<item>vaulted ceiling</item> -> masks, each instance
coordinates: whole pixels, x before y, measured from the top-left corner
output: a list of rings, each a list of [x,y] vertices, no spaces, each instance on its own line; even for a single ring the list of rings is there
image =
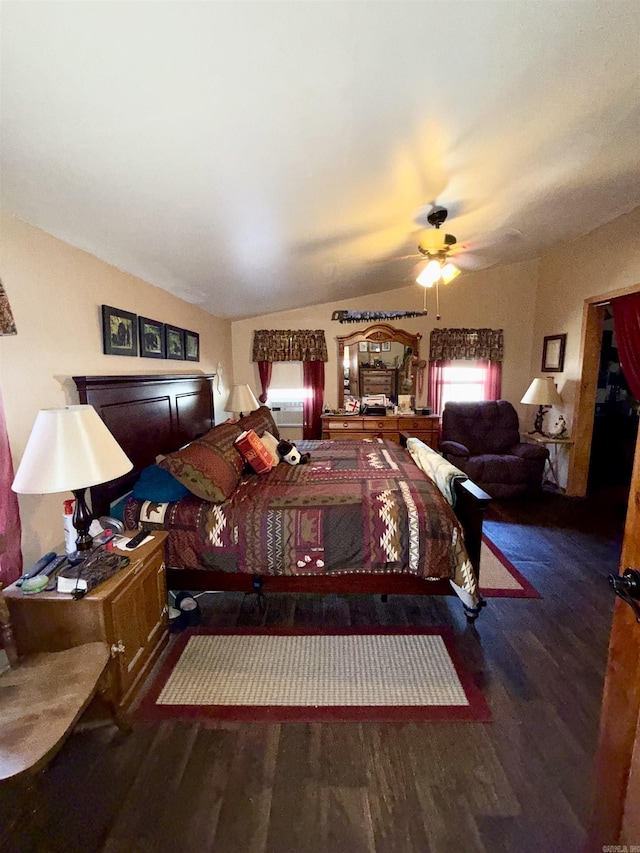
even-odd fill
[[[464,244],[459,264],[470,270],[537,256],[556,243],[580,236],[640,204],[640,5],[636,2],[462,0],[446,2],[135,2],[4,2],[2,6],[2,72],[1,207],[67,242],[223,317],[235,318],[404,287],[416,276],[416,260],[392,260],[415,250],[428,207],[435,201],[450,209],[446,228]]]

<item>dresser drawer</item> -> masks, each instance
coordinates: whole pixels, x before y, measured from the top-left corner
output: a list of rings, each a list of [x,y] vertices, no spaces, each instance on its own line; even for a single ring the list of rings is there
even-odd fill
[[[398,416],[398,427],[401,431],[408,432],[420,430],[421,431],[439,431],[439,418],[436,416],[431,417],[427,416]]]
[[[344,431],[362,431],[363,427],[363,419],[360,417],[346,417],[341,419],[335,418],[330,419],[330,422],[322,424],[329,429],[332,433]]]
[[[398,425],[396,417],[388,417],[382,416],[380,417],[363,417],[363,429],[368,432],[372,432],[376,433],[381,432],[398,432]]]

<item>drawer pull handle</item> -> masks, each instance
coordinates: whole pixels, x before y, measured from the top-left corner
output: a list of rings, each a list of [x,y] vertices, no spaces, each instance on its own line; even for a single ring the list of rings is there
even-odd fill
[[[110,650],[111,656],[114,659],[117,655],[125,653],[125,647],[122,641],[118,641],[117,645],[112,643]]]

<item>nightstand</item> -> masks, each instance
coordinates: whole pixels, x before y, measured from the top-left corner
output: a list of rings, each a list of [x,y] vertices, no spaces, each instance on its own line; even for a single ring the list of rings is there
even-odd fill
[[[560,449],[564,447],[569,447],[573,445],[572,439],[568,437],[558,438],[551,436],[547,436],[527,433],[524,437],[527,441],[546,447],[549,451],[549,457],[548,462],[549,472],[558,491],[563,491],[559,483],[558,466]]]
[[[58,651],[97,640],[107,641],[112,651],[108,669],[109,689],[112,700],[117,708],[124,709],[130,705],[138,688],[154,664],[168,640],[168,611],[165,574],[164,543],[168,535],[165,531],[153,530],[153,541],[130,551],[116,551],[129,556],[130,564],[79,600],[75,600],[71,595],[52,592],[25,595],[13,584],[4,590],[12,621],[19,654],[30,654],[42,651]]]

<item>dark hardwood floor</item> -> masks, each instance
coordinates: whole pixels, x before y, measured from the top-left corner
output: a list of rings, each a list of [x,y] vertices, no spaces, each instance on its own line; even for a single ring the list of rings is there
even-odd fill
[[[11,785],[0,789],[0,851],[143,853],[147,851],[286,853],[473,851],[580,851],[589,807],[591,765],[595,747],[613,601],[606,575],[618,567],[623,521],[621,507],[596,497],[581,501],[546,493],[539,500],[491,506],[486,525],[488,534],[544,596],[542,600],[490,599],[474,629],[467,627],[457,598],[390,597],[387,605],[372,597],[271,596],[262,615],[253,598],[235,594],[206,596],[200,600],[206,622],[219,625],[449,625],[492,709],[491,723],[333,724],[136,723],[128,736],[109,726],[76,732],[44,773],[35,792]]]

